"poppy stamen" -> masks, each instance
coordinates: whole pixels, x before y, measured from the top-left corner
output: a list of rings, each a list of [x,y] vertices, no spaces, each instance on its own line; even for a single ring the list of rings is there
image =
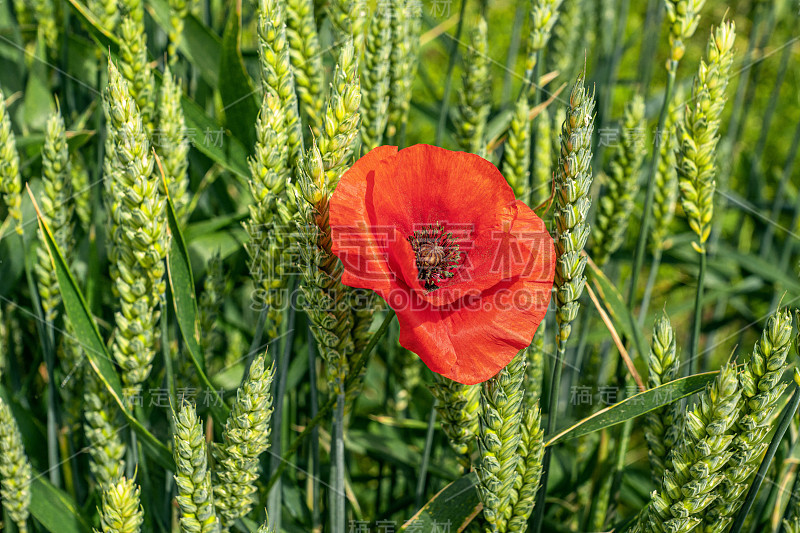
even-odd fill
[[[458,243],[454,242],[452,233],[446,232],[440,223],[424,226],[421,230],[417,230],[407,238],[415,253],[419,281],[424,282],[424,289],[429,292],[436,290],[443,281],[454,276],[454,271],[459,265],[461,261],[461,256]]]

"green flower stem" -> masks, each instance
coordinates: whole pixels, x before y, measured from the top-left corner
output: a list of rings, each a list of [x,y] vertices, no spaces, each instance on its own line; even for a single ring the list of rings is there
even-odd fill
[[[782,414],[779,424],[767,450],[766,454],[760,465],[752,485],[742,506],[733,524],[729,533],[740,533],[746,519],[755,500],[759,489],[765,479],[773,458],[792,420],[800,405],[800,387],[796,384],[792,397],[786,406]]]
[[[702,318],[702,306],[704,283],[707,259],[707,250],[704,249],[699,255],[699,269],[695,302],[693,328],[692,332],[691,349],[689,361],[690,365],[690,375],[697,373],[699,366],[699,342]]]
[[[639,233],[632,270],[629,290],[628,303],[631,310],[635,307],[636,292],[639,274],[642,268],[652,215],[652,206],[654,198],[656,173],[660,154],[659,147],[662,141],[660,133],[664,130],[676,77],[677,61],[671,61],[672,67],[668,69],[668,74],[664,97],[659,115],[654,144],[652,159],[649,166],[645,199],[641,223],[638,229]]]
[[[332,396],[310,421],[299,435],[295,439],[282,457],[280,464],[267,483],[265,490],[270,491],[285,468],[289,460],[299,448],[303,441],[322,420],[326,419],[336,404],[336,397]],[[379,341],[386,333],[392,320],[396,314],[390,310],[379,328],[373,335],[369,343],[361,354],[354,359],[351,365],[351,371],[348,375],[345,382],[345,389],[358,379],[362,370],[365,366],[369,356]]]

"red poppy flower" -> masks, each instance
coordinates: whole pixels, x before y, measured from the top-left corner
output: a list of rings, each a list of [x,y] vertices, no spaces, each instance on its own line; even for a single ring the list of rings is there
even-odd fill
[[[548,307],[553,284],[555,256],[553,242],[542,221],[525,204],[515,199],[514,193],[496,167],[479,156],[426,145],[417,145],[398,151],[396,147],[380,146],[362,157],[342,177],[329,203],[334,252],[344,264],[343,283],[351,287],[373,289],[396,311],[400,326],[400,344],[417,354],[431,370],[466,385],[486,381],[509,363],[516,353],[529,344]]]

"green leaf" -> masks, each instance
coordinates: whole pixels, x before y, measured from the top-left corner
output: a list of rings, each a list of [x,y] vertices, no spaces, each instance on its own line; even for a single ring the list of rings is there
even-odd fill
[[[43,219],[33,196],[29,191],[33,203],[36,210],[42,235],[56,275],[66,314],[72,324],[77,340],[81,345],[91,367],[118,405],[134,431],[139,435],[144,448],[165,468],[174,470],[174,462],[172,454],[169,449],[140,423],[127,407],[119,378],[113,365],[112,360],[93,317],[89,311],[85,299],[53,237],[49,228]]]
[[[171,295],[180,331],[185,342],[187,351],[199,377],[203,383],[214,396],[214,400],[210,408],[217,422],[224,424],[227,419],[229,411],[223,400],[205,373],[205,359],[199,340],[195,288],[188,251],[182,234],[171,198],[167,194],[167,205],[168,225],[171,236],[170,248],[167,255],[167,270],[171,291]]]
[[[32,516],[48,531],[55,533],[85,533],[91,531],[91,527],[72,499],[65,493],[51,484],[42,474],[35,473],[31,485],[31,499],[29,510]]]
[[[718,371],[714,371],[681,378],[637,394],[604,409],[546,438],[546,446],[583,436],[621,423],[666,405],[700,391],[716,378]]]
[[[477,489],[478,480],[476,472],[471,472],[448,485],[438,493],[421,508],[419,512],[400,528],[400,532],[411,530],[412,531],[436,531],[449,524],[451,531],[461,531],[482,510],[482,506]]]
[[[649,352],[646,347],[645,342],[634,318],[617,288],[593,262],[589,260],[588,264],[591,269],[591,274],[590,278],[594,283],[597,290],[597,295],[600,300],[604,302],[612,318],[627,339],[633,340],[635,349],[643,360]]]
[[[226,118],[225,123],[235,137],[242,141],[247,148],[255,144],[255,121],[259,111],[252,80],[246,70],[241,52],[240,45],[241,4],[236,4],[237,8],[230,11],[222,42],[222,53],[219,66],[219,89]]]

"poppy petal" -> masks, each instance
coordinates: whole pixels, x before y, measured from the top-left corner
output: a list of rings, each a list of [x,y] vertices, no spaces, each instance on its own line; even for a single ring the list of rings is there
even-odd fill
[[[397,153],[397,146],[381,146],[372,150],[357,161],[341,178],[335,191],[330,200],[330,223],[332,234],[332,251],[342,261],[344,268],[342,283],[351,287],[384,290],[389,288],[395,275],[388,267],[384,251],[386,247],[385,243],[380,243],[381,233],[370,218],[369,199],[374,182],[375,169],[381,162]]]

